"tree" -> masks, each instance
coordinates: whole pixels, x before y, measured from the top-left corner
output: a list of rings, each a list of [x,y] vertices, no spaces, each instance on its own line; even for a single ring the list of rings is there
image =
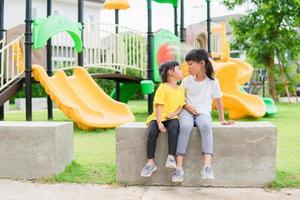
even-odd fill
[[[252,4],[254,9],[247,15],[243,16],[239,19],[231,22],[233,29],[234,38],[233,43],[234,47],[246,52],[247,56],[257,64],[266,67],[268,72],[269,90],[270,95],[276,100],[278,100],[278,94],[276,88],[276,78],[274,72],[277,70],[283,73],[283,70],[279,70],[276,68],[287,66],[291,60],[296,60],[300,52],[300,35],[296,28],[299,22],[300,12],[300,0],[223,0],[223,2],[229,9],[233,9],[235,6],[245,4],[243,3],[248,3]],[[277,59],[279,64],[275,65],[275,59]]]

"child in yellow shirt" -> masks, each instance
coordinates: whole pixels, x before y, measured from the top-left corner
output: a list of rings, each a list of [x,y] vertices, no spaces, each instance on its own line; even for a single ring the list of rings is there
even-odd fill
[[[175,156],[178,136],[179,130],[179,123],[178,116],[182,109],[185,103],[185,99],[184,90],[182,87],[177,85],[177,82],[183,79],[183,75],[180,69],[179,63],[175,61],[168,61],[161,65],[159,70],[162,81],[162,83],[157,90],[155,94],[153,106],[154,106],[154,112],[147,118],[146,123],[148,126],[147,153],[147,162],[141,172],[141,176],[146,177],[150,177],[157,168],[154,161],[155,152],[157,139],[160,132],[164,133],[168,132],[168,144],[169,148],[168,157],[166,163],[166,167],[171,168],[176,168]]]

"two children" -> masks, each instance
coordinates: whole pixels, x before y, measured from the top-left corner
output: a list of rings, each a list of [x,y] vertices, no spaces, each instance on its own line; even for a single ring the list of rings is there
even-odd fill
[[[180,76],[175,76],[176,73],[181,74],[180,70],[176,71],[168,69],[165,81],[162,77],[164,83],[160,86],[155,95],[154,105],[155,110],[152,115],[148,118],[147,122],[150,122],[149,127],[149,131],[147,149],[151,149],[148,146],[154,147],[154,152],[158,133],[151,137],[153,130],[157,131],[159,130],[153,128],[154,125],[161,126],[161,122],[167,119],[165,116],[171,115],[178,122],[177,118],[179,114],[179,128],[174,128],[170,133],[168,128],[169,140],[169,153],[166,164],[167,167],[176,167],[176,171],[172,177],[172,182],[182,182],[184,178],[183,161],[192,128],[196,125],[200,132],[202,140],[202,153],[204,161],[204,166],[202,172],[202,178],[215,179],[211,165],[212,161],[213,149],[212,120],[211,115],[212,100],[215,99],[216,101],[219,118],[223,125],[228,125],[234,123],[231,121],[225,121],[222,100],[222,93],[218,82],[214,77],[214,71],[207,52],[203,49],[193,49],[187,54],[185,59],[188,65],[190,76],[186,77],[182,82],[181,87],[177,87],[176,83],[180,80]],[[148,155],[148,161],[141,173],[142,176],[150,176],[157,168],[153,160],[155,153]],[[175,92],[169,93],[167,91],[159,90],[164,85],[171,85],[171,81],[173,86],[179,90],[183,90],[184,97],[174,96]],[[176,158],[176,163],[174,159],[174,153],[170,151],[170,139],[171,135],[176,135],[176,141],[178,136]],[[174,105],[174,100],[177,100],[177,109],[173,108],[173,110],[165,110],[169,104]],[[160,102],[156,100],[163,95],[164,101]],[[155,139],[155,144],[151,145],[150,138]],[[161,70],[166,69],[165,65],[161,65]],[[161,132],[165,132],[167,130],[158,128]],[[179,102],[179,99],[185,99],[185,102]],[[174,132],[179,130],[179,135]],[[184,109],[180,108],[184,105]]]

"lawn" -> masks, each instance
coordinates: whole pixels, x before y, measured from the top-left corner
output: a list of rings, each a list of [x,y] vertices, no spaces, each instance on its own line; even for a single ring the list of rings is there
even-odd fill
[[[92,131],[82,131],[75,127],[74,142],[74,161],[62,174],[42,180],[48,182],[66,182],[87,183],[110,184],[115,183],[115,133],[114,129],[103,130],[99,129]],[[276,125],[278,129],[277,150],[277,176],[275,181],[269,186],[274,188],[291,187],[300,188],[300,104],[293,104],[281,103],[276,105],[278,106],[278,113],[275,117],[256,119],[243,119],[240,121],[269,121]],[[136,121],[144,121],[147,116],[147,108],[146,101],[132,101],[128,104],[136,117]],[[25,120],[25,112],[13,111],[5,114],[5,120],[16,120],[21,121]],[[38,112],[36,110],[33,114],[33,121],[43,121],[47,120],[47,111],[42,111]],[[69,121],[60,111],[56,110],[54,112],[54,121]],[[217,117],[215,112],[212,113],[215,121]]]

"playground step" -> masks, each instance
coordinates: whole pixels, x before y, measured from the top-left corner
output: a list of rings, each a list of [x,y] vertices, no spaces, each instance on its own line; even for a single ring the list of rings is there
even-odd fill
[[[28,179],[45,177],[56,174],[63,171],[67,165],[71,163],[73,151],[73,124],[69,122],[14,122],[2,121],[0,124],[0,149],[1,147],[0,156],[0,178],[24,178]]]
[[[217,123],[213,123],[214,145],[213,167],[216,178],[215,180],[203,180],[200,172],[203,165],[201,158],[201,141],[199,132],[195,127],[192,131],[187,152],[184,161],[184,168],[185,172],[183,186],[208,186],[231,187],[264,187],[275,179],[276,143],[277,130],[275,126],[268,122],[239,122],[232,126],[224,126]],[[169,169],[164,166],[167,157],[168,147],[167,134],[160,134],[158,139],[155,157],[155,161],[158,168],[151,177],[147,178],[141,177],[140,173],[146,162],[147,127],[145,123],[129,123],[116,128],[116,178],[119,183],[131,185],[164,185],[166,186],[173,185],[170,179],[175,170]]]

